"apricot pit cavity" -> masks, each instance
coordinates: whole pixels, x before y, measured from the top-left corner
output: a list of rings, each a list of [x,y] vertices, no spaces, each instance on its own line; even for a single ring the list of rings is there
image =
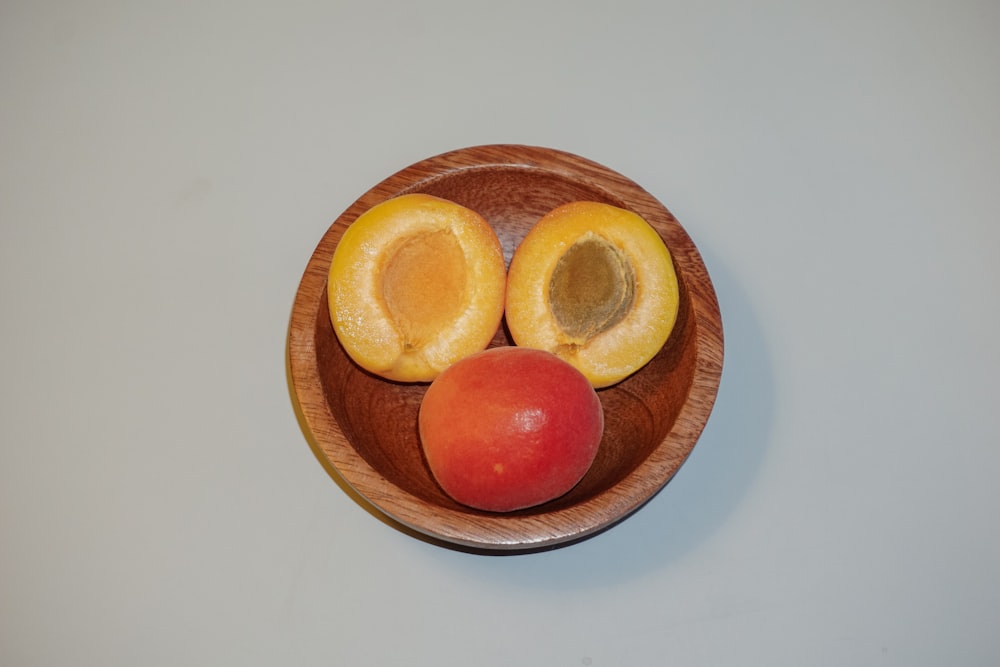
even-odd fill
[[[443,229],[427,233],[413,235],[400,241],[389,257],[380,273],[383,299],[390,317],[402,336],[406,347],[416,347],[432,339],[459,316],[467,299],[467,274],[465,257],[461,246],[451,230]]]
[[[549,307],[559,327],[571,338],[586,340],[613,327],[627,315],[634,302],[635,278],[631,263],[617,247],[597,235],[590,234],[574,242],[555,264],[549,284]]]

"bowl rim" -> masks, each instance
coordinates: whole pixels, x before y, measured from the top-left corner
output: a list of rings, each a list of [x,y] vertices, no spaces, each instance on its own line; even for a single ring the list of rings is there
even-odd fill
[[[327,471],[370,511],[418,537],[446,546],[491,552],[534,551],[573,543],[602,532],[628,517],[655,496],[669,482],[690,455],[712,411],[721,379],[723,360],[723,333],[719,303],[708,272],[690,236],[664,205],[634,181],[592,160],[558,149],[520,144],[486,144],[457,149],[423,159],[390,175],[363,194],[329,225],[308,261],[293,302],[286,346],[286,362],[290,394],[305,437]],[[357,452],[342,432],[326,400],[320,378],[314,335],[334,248],[334,229],[350,224],[362,212],[384,200],[460,170],[479,168],[534,170],[577,181],[604,192],[646,218],[655,217],[669,224],[669,238],[663,238],[685,280],[692,311],[696,352],[691,388],[670,431],[647,457],[614,486],[580,503],[539,514],[471,514],[429,503],[386,479]],[[662,224],[656,230],[664,237]]]

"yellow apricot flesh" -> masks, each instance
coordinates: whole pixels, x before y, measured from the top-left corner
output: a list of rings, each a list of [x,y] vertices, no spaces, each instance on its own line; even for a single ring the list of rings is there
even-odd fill
[[[390,199],[369,209],[348,226],[336,248],[329,270],[327,289],[331,321],[336,334],[348,355],[362,368],[387,379],[404,382],[429,382],[455,361],[486,348],[497,331],[504,311],[505,269],[501,245],[492,227],[479,214],[454,202],[423,194],[407,194]]]
[[[508,272],[505,313],[510,335],[517,345],[550,351],[577,368],[599,389],[619,382],[647,364],[666,343],[676,320],[679,303],[679,286],[670,253],[660,236],[643,218],[628,210],[597,202],[571,202],[548,213],[535,224],[515,250]]]

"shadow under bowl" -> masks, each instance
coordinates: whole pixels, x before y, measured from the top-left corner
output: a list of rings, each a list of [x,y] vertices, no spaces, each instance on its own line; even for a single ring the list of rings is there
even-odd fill
[[[293,399],[317,456],[373,509],[430,541],[487,553],[532,551],[567,545],[607,529],[637,510],[669,482],[693,449],[711,413],[721,377],[723,354],[722,323],[715,291],[700,255],[685,230],[662,204],[631,180],[588,159],[553,149],[519,145],[487,145],[457,150],[423,160],[390,176],[359,198],[328,229],[308,262],[293,304],[288,337],[288,366]],[[363,371],[347,355],[335,335],[329,316],[326,286],[332,255],[346,228],[362,213],[384,200],[406,193],[424,193],[452,200],[481,214],[494,228],[501,241],[507,264],[521,239],[541,216],[561,204],[581,200],[600,201],[633,211],[655,228],[671,252],[681,288],[677,323],[667,343],[646,366],[622,382],[598,391],[605,413],[605,431],[596,459],[584,478],[567,494],[542,505],[510,513],[486,513],[456,503],[439,488],[424,460],[417,430],[417,415],[427,385],[390,382]],[[490,346],[513,345],[502,326]]]

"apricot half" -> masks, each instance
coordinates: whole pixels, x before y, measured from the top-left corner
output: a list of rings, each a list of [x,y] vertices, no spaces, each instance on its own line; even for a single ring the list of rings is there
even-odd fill
[[[445,370],[429,387],[422,400],[418,420],[420,440],[429,468],[443,490],[457,502],[482,510],[503,512],[535,506],[561,496],[571,490],[591,467],[603,435],[604,417],[602,405],[592,385],[580,372],[551,353],[536,349],[505,346],[470,355]]]
[[[559,207],[544,215],[531,229],[515,250],[507,275],[506,322],[515,344],[550,351],[579,369],[598,388],[615,384],[647,364],[666,342],[675,324],[679,303],[679,288],[671,256],[661,237],[642,217],[628,210],[597,202],[573,202]]]
[[[493,228],[477,213],[454,202],[423,194],[406,194],[371,207],[348,226],[337,246],[330,265],[327,286],[331,320],[336,334],[348,355],[362,368],[387,379],[405,382],[428,382],[457,360],[486,348],[499,327],[503,313],[506,276],[502,248]]]

